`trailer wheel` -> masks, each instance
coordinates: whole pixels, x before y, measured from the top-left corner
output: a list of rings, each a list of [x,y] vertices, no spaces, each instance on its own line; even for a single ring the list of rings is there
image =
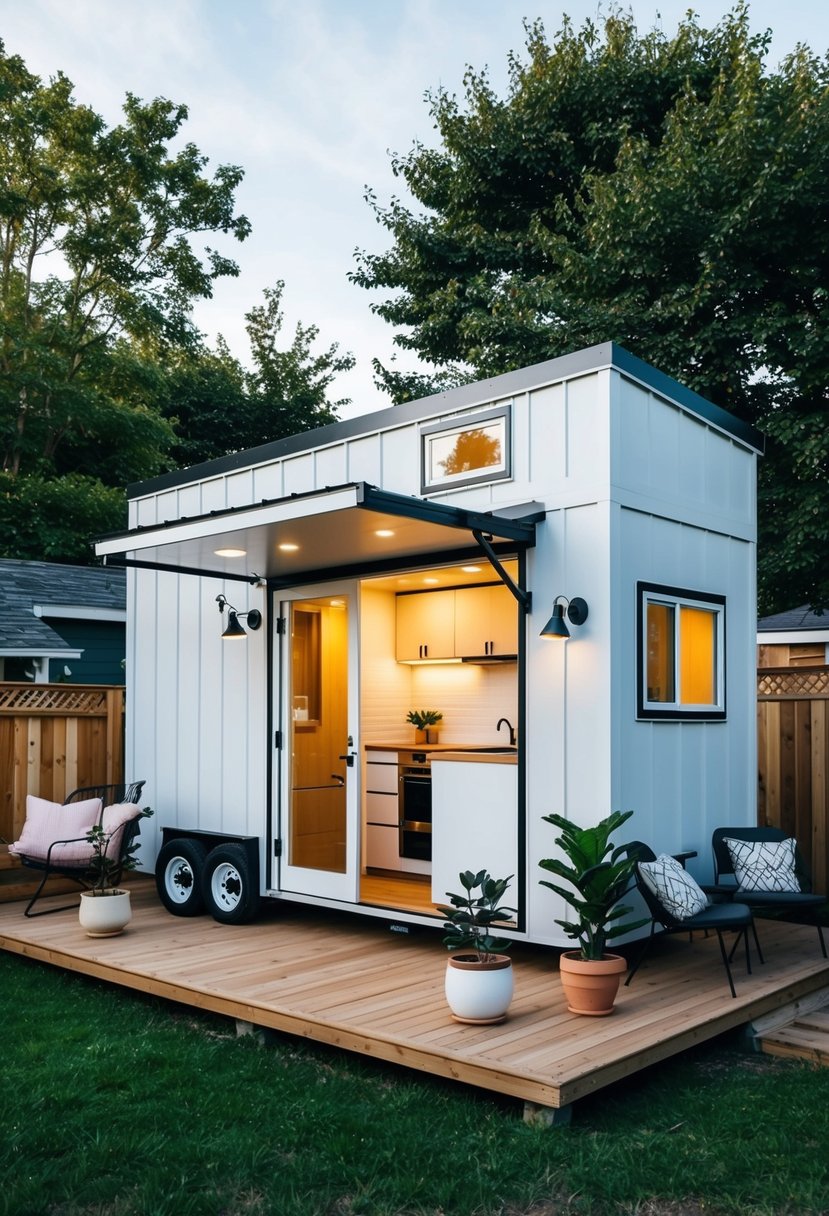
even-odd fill
[[[155,867],[156,885],[161,902],[171,914],[189,918],[201,914],[205,907],[202,884],[205,861],[209,851],[203,842],[185,838],[178,838],[167,842],[160,850]]]
[[[224,844],[216,847],[210,852],[205,862],[202,891],[205,903],[209,911],[218,922],[229,924],[240,924],[252,920],[258,908],[258,884],[251,875],[247,851],[239,844]]]

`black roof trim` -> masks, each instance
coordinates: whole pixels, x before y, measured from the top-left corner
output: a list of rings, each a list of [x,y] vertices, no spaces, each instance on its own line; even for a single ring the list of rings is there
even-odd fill
[[[336,422],[183,469],[171,471],[127,487],[127,498],[134,498],[222,475],[388,427],[407,424],[424,418],[486,404],[560,380],[573,378],[612,366],[672,400],[759,452],[763,451],[764,443],[762,433],[613,342],[606,342],[521,369],[491,377],[397,406],[392,406],[351,419]]]

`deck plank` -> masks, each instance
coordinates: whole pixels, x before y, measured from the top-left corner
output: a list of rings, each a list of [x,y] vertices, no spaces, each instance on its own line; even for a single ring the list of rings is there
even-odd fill
[[[557,973],[557,951],[519,945],[515,947],[516,995],[508,1019],[499,1026],[463,1026],[450,1019],[443,994],[446,954],[439,931],[408,936],[389,933],[381,923],[290,904],[274,905],[252,926],[223,926],[207,918],[174,918],[161,907],[152,883],[137,881],[133,888],[134,919],[123,936],[92,940],[83,934],[73,910],[27,921],[18,902],[0,905],[0,948],[153,995],[512,1096],[542,1106],[559,1107],[810,993],[829,987],[829,963],[819,955],[813,927],[764,922],[761,931],[767,962],[750,977],[735,959],[736,1001],[730,997],[715,938],[687,942],[674,938],[656,942],[630,987],[621,989],[615,1013],[609,1018],[578,1018],[567,1011]]]

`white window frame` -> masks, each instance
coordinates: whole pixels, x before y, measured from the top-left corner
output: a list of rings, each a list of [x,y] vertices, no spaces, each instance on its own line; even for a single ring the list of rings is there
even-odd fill
[[[721,595],[705,593],[645,582],[637,582],[636,589],[637,646],[636,651],[637,719],[653,721],[721,721],[726,719],[726,598]],[[695,608],[711,612],[715,615],[715,701],[711,704],[681,704],[681,646],[680,607]],[[674,701],[652,701],[647,699],[647,656],[648,652],[647,623],[649,603],[674,608],[676,626],[674,634]]]
[[[425,496],[444,492],[450,489],[495,481],[508,480],[512,478],[512,432],[510,403],[481,412],[464,415],[423,426],[420,431],[421,455],[421,494]],[[433,476],[429,473],[432,466],[431,447],[437,440],[459,435],[466,431],[472,431],[484,425],[491,426],[496,423],[500,426],[501,460],[498,464],[454,474]]]

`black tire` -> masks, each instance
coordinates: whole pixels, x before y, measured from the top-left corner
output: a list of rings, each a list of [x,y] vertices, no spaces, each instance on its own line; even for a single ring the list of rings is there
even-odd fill
[[[259,902],[258,879],[252,875],[248,855],[243,846],[231,843],[217,846],[209,854],[205,863],[202,884],[202,893],[207,909],[217,922],[228,924],[239,924],[249,922],[256,914]]]
[[[184,838],[178,838],[167,842],[160,850],[155,867],[156,886],[161,902],[171,914],[183,917],[192,917],[204,913],[203,878],[205,863],[208,853],[207,847],[202,841]]]

